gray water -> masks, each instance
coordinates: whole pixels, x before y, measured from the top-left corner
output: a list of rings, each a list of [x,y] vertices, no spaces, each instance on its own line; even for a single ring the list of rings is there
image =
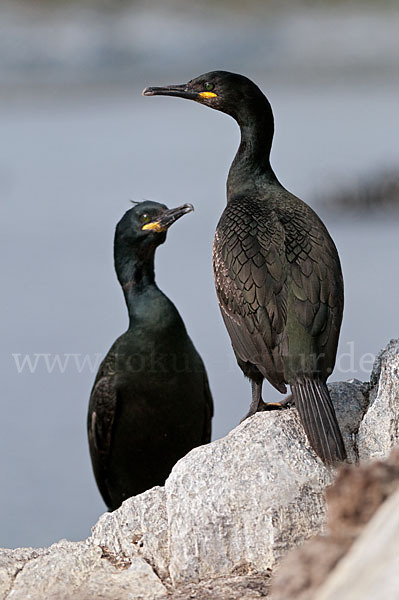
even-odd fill
[[[87,448],[85,422],[88,399],[96,364],[127,325],[126,308],[113,271],[112,248],[114,226],[133,199],[149,198],[174,206],[188,201],[195,205],[195,213],[182,218],[169,233],[167,243],[157,251],[156,269],[158,286],[175,302],[206,365],[215,402],[213,438],[222,437],[237,424],[249,405],[250,389],[237,366],[218,309],[212,280],[211,253],[213,233],[225,201],[225,178],[238,142],[238,128],[229,117],[177,99],[141,98],[140,91],[145,84],[172,83],[159,72],[157,81],[146,81],[138,74],[129,85],[114,84],[106,89],[80,86],[41,94],[36,90],[5,94],[0,109],[0,157],[2,310],[1,345],[2,414],[0,422],[0,546],[46,545],[62,537],[82,540],[105,507],[94,484]],[[288,188],[316,208],[327,193],[387,166],[398,166],[399,158],[394,125],[397,121],[399,82],[301,82],[258,77],[257,81],[268,94],[276,114],[276,136],[271,161],[280,180]],[[359,214],[357,219],[336,218],[326,211],[323,216],[341,255],[346,289],[346,303],[336,371],[331,379],[368,378],[374,354],[398,333],[397,312],[399,292],[398,278],[393,275],[398,259],[398,222],[380,215],[372,221]],[[25,355],[38,362],[33,372],[19,364]],[[265,383],[264,398],[270,401],[280,396]],[[75,361],[82,361],[86,355],[95,364],[80,371]],[[44,360],[65,362],[68,353],[68,363],[49,370]],[[234,65],[226,63],[220,66],[234,70]]]

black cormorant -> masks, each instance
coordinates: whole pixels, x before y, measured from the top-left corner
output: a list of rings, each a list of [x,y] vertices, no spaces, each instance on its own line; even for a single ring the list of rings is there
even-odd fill
[[[191,99],[232,116],[240,126],[241,141],[227,178],[227,205],[217,226],[213,255],[215,282],[220,308],[239,366],[252,382],[252,402],[248,416],[267,407],[260,396],[264,377],[280,392],[286,393],[286,384],[290,385],[293,398],[311,446],[326,463],[334,463],[346,459],[346,452],[326,383],[334,367],[343,310],[343,280],[337,250],[324,224],[309,206],[286,190],[278,181],[271,167],[269,158],[274,130],[273,112],[267,98],[253,82],[244,76],[222,71],[216,71],[199,76],[186,84],[145,88],[143,95],[165,95]]]
[[[213,405],[205,367],[188,334],[176,307],[157,287],[154,276],[154,258],[156,248],[165,241],[167,229],[180,217],[194,209],[189,203],[169,211],[165,205],[146,200],[127,211],[116,227],[114,246],[115,269],[125,297],[129,316],[129,326],[126,332],[115,341],[99,368],[91,393],[88,414],[88,436],[92,464],[97,484],[104,500],[110,510],[116,509],[125,499],[157,485],[162,485],[177,461],[193,448],[210,441]]]

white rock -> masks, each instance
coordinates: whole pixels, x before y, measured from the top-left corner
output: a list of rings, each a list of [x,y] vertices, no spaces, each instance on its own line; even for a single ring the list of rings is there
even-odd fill
[[[5,598],[13,586],[16,576],[23,568],[27,562],[38,557],[42,554],[48,553],[48,549],[19,548],[14,550],[8,549],[0,549],[0,597],[1,599]]]
[[[138,557],[126,564],[114,564],[104,557],[101,548],[84,542],[68,542],[64,540],[51,546],[46,553],[34,558],[29,559],[16,575],[12,588],[8,595],[6,600],[40,600],[47,599],[52,600],[87,599],[92,598],[108,600],[136,600],[143,599],[154,600],[164,597],[166,593],[166,589],[148,564],[143,559]]]
[[[101,559],[101,550],[97,548],[89,548],[86,542],[69,542],[63,540],[49,547],[46,553],[28,561],[17,574],[11,591],[8,598],[14,600],[33,600],[50,597],[54,594],[65,593],[66,588],[71,593],[76,591],[93,568]]]
[[[150,565],[140,558],[135,558],[128,568],[121,570],[114,567],[107,561],[107,565],[100,569],[93,571],[86,582],[80,587],[78,598],[84,599],[125,600],[156,600],[166,597],[167,591],[165,587],[154,573]]]
[[[358,449],[360,461],[387,457],[390,451],[394,446],[399,444],[399,340],[392,340],[387,347],[379,355],[376,360],[371,377],[370,405],[359,429],[358,436]]]
[[[325,467],[309,447],[295,409],[279,412],[259,413],[247,420],[226,437],[210,445],[195,449],[177,463],[166,483],[167,510],[170,527],[171,580],[176,583],[232,574],[238,569],[261,571],[273,566],[287,549],[320,531],[323,525],[325,508],[323,490],[332,479],[332,470]]]
[[[135,497],[126,500],[119,509],[111,513],[106,513],[102,515],[92,530],[91,543],[98,545],[108,553],[127,559],[141,555],[154,569],[161,578],[166,578],[169,574],[168,522],[166,512],[166,500],[164,488],[156,487]]]

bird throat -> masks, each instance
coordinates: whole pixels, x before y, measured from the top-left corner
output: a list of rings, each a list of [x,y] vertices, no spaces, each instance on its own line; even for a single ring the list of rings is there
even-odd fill
[[[275,182],[276,178],[270,164],[270,155],[274,131],[273,116],[269,102],[264,98],[265,102],[261,110],[248,111],[243,115],[235,118],[240,127],[241,137],[240,145],[229,171],[227,182],[227,197],[228,201],[235,196],[239,195],[252,188],[256,188],[259,181],[264,182],[268,180]]]
[[[139,257],[123,256],[121,261],[115,255],[115,266],[118,278],[122,288],[130,318],[135,314],[138,302],[149,292],[152,287],[156,287],[155,281],[154,264],[154,260],[155,252],[151,256],[147,256],[145,260],[141,260]]]

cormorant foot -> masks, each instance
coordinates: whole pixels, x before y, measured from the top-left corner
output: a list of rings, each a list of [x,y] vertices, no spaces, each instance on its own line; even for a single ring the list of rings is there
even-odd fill
[[[274,402],[266,403],[261,398],[257,405],[256,409],[251,405],[250,409],[246,415],[241,419],[240,423],[241,423],[251,416],[258,412],[270,411],[275,410],[282,410],[286,408],[289,408],[291,400],[291,395],[281,402]]]
[[[285,408],[287,408],[284,403],[284,401],[282,402],[272,402],[266,403],[263,401],[259,404],[257,412],[260,412],[276,410],[281,410]]]

